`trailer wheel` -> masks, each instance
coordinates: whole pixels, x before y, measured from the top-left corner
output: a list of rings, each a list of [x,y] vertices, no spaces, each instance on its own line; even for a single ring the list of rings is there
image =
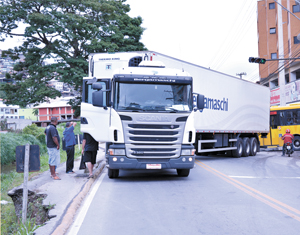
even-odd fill
[[[250,146],[250,139],[248,137],[244,137],[243,140],[243,151],[242,155],[243,157],[247,157],[249,156],[251,147]]]
[[[297,151],[299,151],[300,149],[300,137],[299,136],[295,136],[293,142],[294,146],[294,150]]]
[[[178,176],[185,177],[187,177],[189,175],[190,171],[190,169],[177,169],[177,172]]]
[[[237,148],[236,150],[232,150],[232,156],[238,158],[240,158],[242,156],[243,150],[243,140],[240,138],[238,138],[236,142],[236,146]]]
[[[255,137],[251,137],[250,140],[250,156],[255,156],[257,153],[258,146],[258,142],[256,138]]]
[[[118,178],[119,174],[119,169],[108,169],[108,177],[112,179],[113,178]]]

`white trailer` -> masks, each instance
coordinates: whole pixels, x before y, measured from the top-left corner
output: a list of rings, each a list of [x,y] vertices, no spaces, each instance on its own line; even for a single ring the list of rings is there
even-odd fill
[[[225,152],[236,157],[255,155],[259,148],[258,133],[266,134],[269,130],[269,89],[260,85],[249,82],[193,64],[151,51],[142,52],[106,53],[91,54],[89,63],[90,67],[89,77],[84,78],[81,111],[81,131],[92,135],[96,140],[107,143],[107,155],[108,173],[110,178],[118,177],[119,169],[177,169],[178,174],[182,176],[188,176],[190,170],[194,165],[194,148],[196,148],[196,154],[206,154],[210,152]]]

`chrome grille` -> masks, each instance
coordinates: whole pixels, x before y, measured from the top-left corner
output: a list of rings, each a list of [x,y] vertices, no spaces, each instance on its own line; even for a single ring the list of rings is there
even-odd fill
[[[175,114],[173,113],[167,116],[164,120],[168,120],[168,124],[161,122],[154,122],[138,121],[141,120],[146,120],[145,116],[150,114],[141,114],[131,113],[130,116],[127,112],[126,115],[131,117],[133,119],[123,120],[122,119],[125,142],[127,156],[130,158],[146,159],[157,158],[163,159],[164,158],[176,158],[180,156],[181,146],[185,124],[185,122],[176,122],[176,118],[189,115],[187,114]]]

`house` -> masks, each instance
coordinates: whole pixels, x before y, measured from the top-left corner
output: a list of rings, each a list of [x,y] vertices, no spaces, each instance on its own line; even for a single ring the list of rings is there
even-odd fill
[[[14,129],[12,130],[22,129],[28,125],[32,124],[32,120],[21,118],[19,114],[20,113],[20,109],[18,105],[7,105],[2,101],[4,100],[0,99],[0,121],[4,123],[5,125],[5,129]]]
[[[69,100],[73,98],[74,97],[64,97],[62,98],[58,98],[47,103],[43,103],[35,107],[38,111],[38,123],[42,126],[46,126],[51,121],[51,117],[55,116],[56,117],[58,118],[59,122],[62,122],[66,120],[71,120],[75,119],[74,115],[74,111],[71,107],[71,105],[67,104]]]

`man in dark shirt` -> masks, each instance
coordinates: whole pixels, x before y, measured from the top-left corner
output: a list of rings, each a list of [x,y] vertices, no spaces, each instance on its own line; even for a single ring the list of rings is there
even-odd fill
[[[96,162],[96,159],[98,148],[99,143],[89,134],[88,133],[84,133],[83,135],[82,150],[82,154],[84,154],[83,158],[84,162],[87,162],[87,166],[89,171],[89,175],[88,178],[93,178],[93,168]]]
[[[66,173],[76,173],[73,171],[74,163],[74,145],[77,143],[75,142],[74,127],[75,127],[77,123],[75,122],[68,122],[67,121],[65,130],[63,132],[64,139],[65,141],[67,157],[66,166]]]
[[[56,175],[55,168],[59,163],[60,159],[60,150],[59,152],[60,146],[60,138],[58,132],[56,128],[58,121],[57,117],[53,117],[52,116],[50,125],[46,128],[45,132],[46,136],[47,147],[49,158],[49,166],[51,174],[51,177],[55,180],[60,180],[60,178]]]

